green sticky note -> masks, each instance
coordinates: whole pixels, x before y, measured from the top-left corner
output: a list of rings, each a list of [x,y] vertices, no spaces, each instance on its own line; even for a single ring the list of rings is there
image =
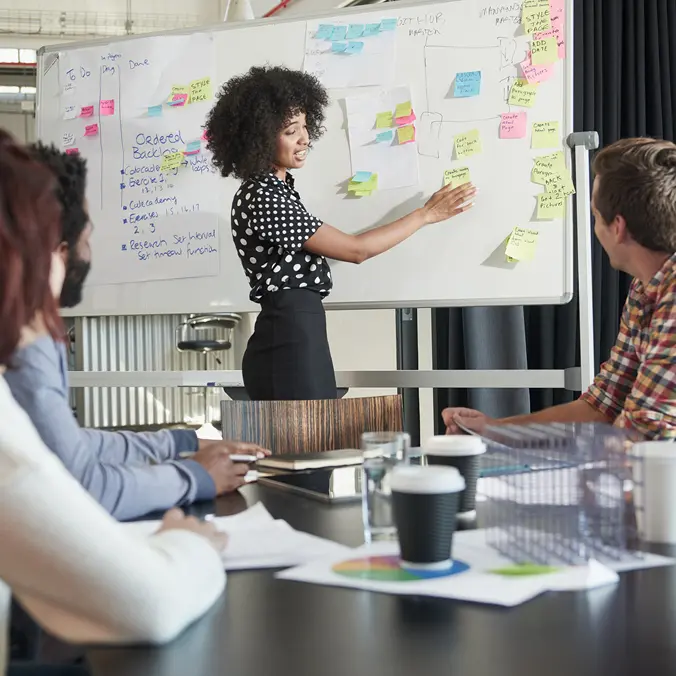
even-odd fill
[[[533,40],[531,47],[531,61],[533,66],[546,66],[555,63],[558,59],[558,45],[556,37],[550,37],[538,40]]]
[[[360,193],[370,193],[378,189],[378,174],[373,172],[367,180],[358,182],[354,179],[351,179],[348,185],[348,192]],[[368,173],[367,171],[362,173]]]
[[[416,137],[415,125],[409,124],[411,125],[406,125],[397,129],[397,136],[398,144],[401,145],[414,142]]]
[[[550,574],[561,571],[560,569],[551,566],[531,564],[520,564],[516,565],[498,569],[494,569],[487,572],[497,575],[517,577]],[[517,261],[509,261],[513,263]]]
[[[354,194],[358,197],[366,197],[371,196],[372,192],[370,191],[355,191],[356,192]]]
[[[511,88],[508,102],[509,104],[524,107],[532,107],[534,106],[537,93],[537,84],[530,85],[526,80],[518,79]]]
[[[565,211],[566,197],[562,191],[557,192],[546,192],[537,196],[537,219],[542,220],[551,220],[564,217]]]
[[[412,112],[412,106],[411,101],[407,101],[397,105],[395,111],[394,118],[401,118],[410,116]]]
[[[505,254],[508,258],[512,258],[519,262],[526,262],[532,260],[535,255],[540,231],[516,227],[512,231],[507,243]]]
[[[195,80],[190,83],[190,103],[192,104],[201,102],[210,101],[213,97],[212,85],[210,77],[206,77]]]
[[[391,111],[381,112],[376,114],[376,128],[390,128],[393,124],[393,115]]]
[[[163,172],[169,171],[180,167],[183,161],[184,157],[182,152],[172,152],[164,155],[160,167],[160,171]]]
[[[461,167],[444,171],[444,186],[451,184],[452,189],[470,182],[471,180],[470,175],[470,171],[468,167]]]
[[[467,158],[482,152],[482,145],[479,129],[475,129],[465,133],[455,136],[455,149],[457,158]]]
[[[558,121],[551,121],[547,122],[534,122],[532,126],[532,149],[544,149],[556,147],[560,147],[561,143],[561,139]]]

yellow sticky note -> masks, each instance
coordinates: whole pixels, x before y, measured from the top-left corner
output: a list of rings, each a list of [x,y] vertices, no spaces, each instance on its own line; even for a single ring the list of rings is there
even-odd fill
[[[532,126],[532,148],[537,149],[543,149],[555,147],[560,147],[561,143],[561,139],[558,121],[550,121],[548,122],[534,122]]]
[[[565,212],[566,197],[562,191],[557,192],[546,192],[537,196],[538,203],[537,206],[537,218],[543,220],[550,220],[563,217]]]
[[[390,128],[393,124],[393,115],[391,111],[376,113],[376,128],[382,129],[383,128]]]
[[[534,160],[535,166],[545,170],[553,170],[559,168],[566,168],[564,151],[558,151],[550,154],[537,157]]]
[[[479,129],[475,129],[465,133],[457,135],[455,138],[455,149],[457,158],[464,158],[473,156],[482,152],[482,144]]]
[[[162,161],[160,167],[161,172],[169,171],[180,167],[184,159],[183,152],[173,152],[175,153],[170,153],[163,156]]]
[[[373,173],[370,178],[366,181],[360,182],[356,182],[351,180],[348,185],[348,192],[361,193],[370,193],[378,189],[378,173]]]
[[[444,172],[444,186],[451,184],[452,189],[470,182],[471,181],[469,167],[458,167]]]
[[[398,144],[401,145],[413,142],[415,141],[415,127],[413,124],[397,128],[397,132]]]
[[[210,77],[206,77],[195,80],[190,83],[190,104],[207,101],[210,101],[213,97],[211,78]]]
[[[576,191],[570,173],[567,168],[553,170],[551,175],[546,177],[544,180],[544,184],[547,192],[562,192],[566,196],[574,194]]]
[[[551,27],[551,10],[549,0],[536,0],[533,2],[524,2],[522,10],[522,22],[524,26],[524,32],[528,34],[549,30]]]
[[[550,37],[540,40],[533,40],[531,47],[531,61],[533,66],[544,66],[554,64],[558,59],[558,45],[556,37]]]
[[[519,79],[511,87],[508,103],[514,105],[525,107],[533,107],[537,93],[537,84],[530,85],[527,80]]]
[[[412,111],[412,106],[411,101],[407,101],[396,106],[394,118],[407,117],[411,115]]]
[[[544,186],[547,178],[553,175],[554,171],[536,165],[532,170],[531,179],[532,182]]]
[[[533,259],[536,251],[539,234],[537,230],[515,227],[512,232],[508,240],[505,252],[506,258],[521,262],[525,262]]]

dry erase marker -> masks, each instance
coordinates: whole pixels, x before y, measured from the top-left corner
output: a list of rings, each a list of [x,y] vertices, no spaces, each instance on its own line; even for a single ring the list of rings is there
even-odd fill
[[[257,455],[241,454],[231,454],[230,459],[235,463],[249,463],[247,464],[253,463],[257,461],[258,457]]]

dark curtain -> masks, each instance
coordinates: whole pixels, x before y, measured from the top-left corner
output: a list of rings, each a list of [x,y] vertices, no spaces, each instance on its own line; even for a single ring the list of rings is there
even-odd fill
[[[674,140],[676,133],[676,0],[574,0],[575,131],[599,131],[602,147],[621,138],[636,136],[651,136]],[[435,341],[434,350],[435,369],[494,368],[564,369],[579,364],[578,307],[575,299],[566,306],[533,306],[522,308],[475,308],[434,310],[433,315]],[[615,340],[630,280],[626,275],[613,270],[599,243],[593,238],[592,247],[595,356],[597,365],[606,359]],[[577,394],[560,390],[531,390],[529,394],[519,390],[440,390],[436,394],[437,413],[445,406],[472,406],[494,416],[503,416],[542,408],[572,400]]]

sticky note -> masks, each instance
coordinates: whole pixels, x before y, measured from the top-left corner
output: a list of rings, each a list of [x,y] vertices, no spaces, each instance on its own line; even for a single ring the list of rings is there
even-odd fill
[[[405,117],[398,117],[394,120],[399,127],[404,125],[411,124],[416,120],[416,116],[414,112],[411,112],[411,114]]]
[[[515,113],[505,113],[501,115],[501,119],[499,135],[500,139],[520,139],[526,137],[527,117],[526,112],[519,112]]]
[[[533,66],[529,58],[520,64],[524,76],[529,84],[538,84],[551,78],[554,72],[553,65],[539,66]]]
[[[541,40],[553,37],[556,39],[558,56],[559,59],[564,59],[566,55],[565,37],[564,35],[563,26],[555,25],[553,21],[551,30],[534,33],[533,36],[533,40]]]
[[[347,47],[347,43],[345,42],[332,42],[331,49],[332,52],[337,53],[341,53],[346,51]]]
[[[507,243],[505,253],[507,257],[519,262],[526,262],[532,260],[535,255],[540,231],[516,227],[512,231]]]
[[[380,31],[395,31],[397,24],[397,18],[389,18],[381,20],[380,25]]]
[[[78,114],[78,108],[73,105],[69,106],[66,106],[64,110],[64,119],[69,120],[77,118]]]
[[[168,105],[174,107],[183,107],[187,103],[189,98],[189,94],[185,93],[177,93],[171,95],[168,101]]]
[[[550,220],[563,217],[565,213],[565,209],[566,197],[562,191],[556,192],[541,193],[537,197],[537,218],[541,220]]]
[[[350,40],[355,38],[362,37],[365,28],[363,24],[350,24],[347,30],[346,39]]]
[[[114,115],[115,111],[115,101],[111,99],[112,100],[101,100],[99,106],[99,111],[101,116],[110,116]]]
[[[508,102],[509,104],[524,107],[533,107],[537,93],[537,85],[531,85],[525,80],[518,79],[511,88]]]
[[[183,153],[185,155],[193,155],[197,154],[201,152],[201,143],[200,139],[195,141],[192,141],[187,144],[186,149]]]
[[[406,117],[412,114],[412,105],[410,100],[405,102],[401,103],[396,106],[395,111],[394,118],[401,118]]]
[[[192,104],[206,101],[210,101],[213,97],[212,86],[210,77],[206,77],[195,80],[190,83],[190,103]]]
[[[522,23],[524,27],[524,32],[528,34],[548,30],[551,28],[551,11],[548,0],[531,4],[524,2],[522,12]]]
[[[376,113],[376,128],[387,128],[393,126],[393,115],[391,111]]]
[[[75,84],[71,82],[69,82],[63,87],[63,91],[64,95],[71,95],[75,92],[76,88]]]
[[[455,188],[471,181],[469,167],[460,167],[444,171],[444,186],[451,184],[452,188]]]
[[[375,24],[366,24],[364,31],[364,37],[367,37],[377,35],[380,31],[381,26],[379,22]]]
[[[344,26],[334,26],[330,39],[333,41],[341,41],[346,39],[348,27]]]
[[[368,179],[364,181],[358,182],[353,179],[351,179],[348,185],[348,192],[360,193],[370,193],[377,189],[378,185],[378,173],[362,172],[370,175]]]
[[[64,151],[68,155],[79,154],[79,149],[77,148],[68,148]]]
[[[482,144],[479,130],[477,128],[466,133],[460,134],[455,137],[455,151],[458,159],[470,157],[482,152]]]
[[[467,72],[457,73],[455,80],[454,97],[459,98],[472,97],[480,94],[481,84],[481,71],[471,71]]]
[[[355,191],[354,194],[358,197],[367,197],[371,196],[372,192],[373,191]]]
[[[558,120],[548,122],[534,122],[532,126],[532,148],[537,149],[543,149],[556,147],[560,147],[561,143],[561,139]]]
[[[190,88],[189,86],[181,85],[172,85],[171,89],[171,93],[172,95],[179,94],[190,94]]]
[[[156,106],[152,106],[148,107],[148,112],[147,110],[148,117],[158,117],[162,115],[162,106],[160,105],[154,105]]]
[[[364,43],[360,41],[350,41],[347,45],[345,53],[350,54],[358,54],[362,52],[364,47]]]
[[[563,151],[557,151],[557,152],[537,157],[534,160],[535,166],[545,170],[566,169],[565,160],[565,156]]]
[[[94,113],[94,106],[83,106],[80,111],[80,117],[83,118],[92,117]]]
[[[541,40],[533,40],[531,47],[531,60],[533,66],[544,66],[554,64],[558,59],[558,49],[556,39],[557,38],[552,37]]]
[[[164,155],[160,167],[160,171],[163,172],[172,170],[180,167],[183,161],[183,153],[179,152],[173,152]]]
[[[333,32],[334,26],[330,24],[320,24],[317,31],[315,33],[315,39],[320,39],[325,40],[330,38]]]
[[[394,137],[394,130],[389,130],[383,131],[376,134],[376,142],[379,143],[391,142]]]
[[[405,125],[397,129],[397,136],[399,145],[403,145],[409,143],[414,142],[416,137],[415,132],[415,125]]]
[[[544,184],[547,192],[557,192],[561,191],[565,196],[575,194],[575,188],[570,173],[567,168],[560,169],[560,168],[553,171],[551,175],[547,176],[544,180]]]
[[[202,134],[201,139],[203,141],[208,141],[207,133],[206,129],[205,129]]]
[[[373,175],[372,172],[364,171],[358,171],[352,178],[351,180],[356,183],[362,183],[368,181],[371,177]]]
[[[62,146],[65,147],[73,146],[75,142],[75,137],[74,133],[70,132],[64,132],[62,136]]]
[[[95,124],[88,125],[85,127],[84,134],[85,137],[90,137],[97,136],[99,132],[99,127],[97,123],[93,123]]]

